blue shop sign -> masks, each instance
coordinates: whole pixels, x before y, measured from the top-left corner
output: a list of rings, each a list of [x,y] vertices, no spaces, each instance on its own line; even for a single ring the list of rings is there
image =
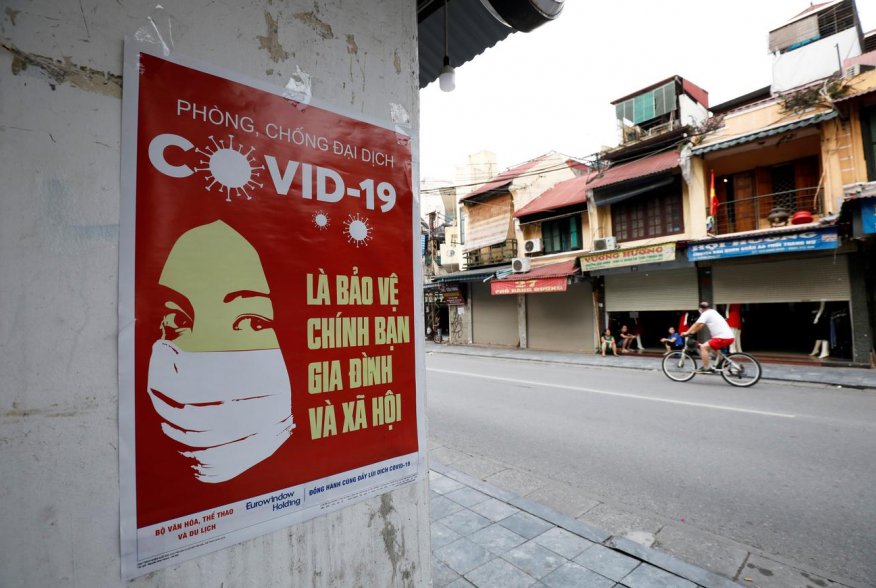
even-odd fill
[[[837,228],[831,229],[790,234],[701,243],[689,246],[687,250],[688,261],[696,261],[767,254],[833,249],[837,248],[839,241]]]
[[[869,234],[876,233],[876,200],[870,199],[861,202],[861,211],[863,230],[864,234]]]

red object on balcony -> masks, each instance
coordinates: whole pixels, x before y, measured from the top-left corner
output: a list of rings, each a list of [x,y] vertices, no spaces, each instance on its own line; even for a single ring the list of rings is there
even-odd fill
[[[804,211],[799,211],[793,214],[790,221],[792,225],[807,224],[813,222],[813,216],[811,212],[803,210]]]

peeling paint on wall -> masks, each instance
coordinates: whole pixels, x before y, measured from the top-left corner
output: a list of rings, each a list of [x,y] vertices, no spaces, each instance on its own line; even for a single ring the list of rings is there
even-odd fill
[[[12,55],[13,59],[11,67],[13,75],[19,75],[31,66],[35,67],[51,79],[50,85],[53,90],[56,84],[68,83],[85,91],[121,99],[121,76],[74,64],[69,58],[65,57],[63,61],[39,55],[25,53],[11,45],[0,43],[1,48]]]
[[[279,42],[278,27],[278,21],[269,12],[265,12],[265,20],[267,28],[267,32],[266,36],[256,36],[260,43],[260,48],[266,51],[272,61],[277,62],[284,61],[289,58],[289,53],[283,48]]]
[[[396,74],[401,74],[401,61],[398,52],[397,48],[394,52],[393,63]]]
[[[350,54],[358,54],[358,46],[355,40],[354,35],[350,34],[346,34],[347,48],[347,52]]]
[[[331,26],[323,21],[312,11],[300,12],[293,15],[296,19],[305,24],[315,31],[318,35],[324,39],[333,39],[334,35]]]
[[[11,7],[6,7],[5,12],[9,19],[12,25],[15,26],[16,22],[15,20],[20,11],[12,9]]]

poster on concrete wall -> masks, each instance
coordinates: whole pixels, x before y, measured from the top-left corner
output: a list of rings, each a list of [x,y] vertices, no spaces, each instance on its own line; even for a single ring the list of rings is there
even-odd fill
[[[284,97],[284,90],[173,56],[165,57],[143,44],[127,43],[124,76],[119,336],[122,574],[129,579],[303,521],[424,477],[422,365],[416,360],[414,317],[421,317],[416,298],[411,137],[388,122],[375,121],[314,101],[306,104]]]

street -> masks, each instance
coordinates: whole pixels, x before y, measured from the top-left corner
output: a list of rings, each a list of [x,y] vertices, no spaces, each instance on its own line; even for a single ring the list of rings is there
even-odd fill
[[[669,381],[659,370],[659,359],[654,360],[655,371],[580,366],[434,353],[427,355],[429,437],[436,459],[459,457],[455,467],[560,510],[607,531],[643,540],[695,564],[729,576],[766,578],[774,574],[770,566],[807,569],[829,578],[871,585],[876,575],[876,395],[874,391],[762,381],[751,389],[732,388],[718,376],[698,376],[686,385]]]

